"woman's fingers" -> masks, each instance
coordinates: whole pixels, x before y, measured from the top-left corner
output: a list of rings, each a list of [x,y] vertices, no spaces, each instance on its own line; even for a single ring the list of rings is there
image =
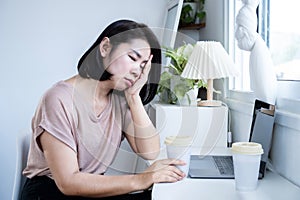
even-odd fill
[[[153,56],[154,55],[150,55],[150,56],[142,72],[142,75],[144,75],[148,76],[149,73],[151,68],[151,64]]]
[[[156,162],[161,162],[161,164],[166,165],[180,165],[181,166],[186,164],[183,160],[175,159],[162,159],[164,160],[160,160]]]
[[[185,174],[179,170],[179,169],[174,166],[170,166],[166,168],[163,169],[165,170],[161,170],[154,172],[153,173],[154,180],[153,181],[154,183],[165,182],[174,182],[182,180],[185,176]]]
[[[175,166],[178,165],[184,165],[186,164],[184,161],[176,159],[162,159],[164,160],[159,160],[155,162],[149,167],[147,171],[153,173],[153,180],[155,183],[162,182],[175,182],[183,179],[186,175],[180,170]]]

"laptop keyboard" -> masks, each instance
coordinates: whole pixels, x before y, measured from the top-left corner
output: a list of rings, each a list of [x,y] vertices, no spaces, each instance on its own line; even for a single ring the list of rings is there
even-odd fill
[[[213,158],[221,174],[233,175],[234,173],[233,165],[232,156],[213,156]]]

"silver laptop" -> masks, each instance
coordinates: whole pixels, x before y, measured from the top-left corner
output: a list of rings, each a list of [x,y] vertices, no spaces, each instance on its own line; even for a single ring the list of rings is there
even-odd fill
[[[269,152],[271,147],[272,133],[273,129],[274,119],[275,106],[267,103],[257,99],[255,101],[253,112],[253,116],[250,133],[249,141],[254,142],[260,143],[264,149],[264,153],[262,156],[260,165],[259,176],[260,179],[264,177],[265,172],[266,168],[266,164],[268,160]],[[233,167],[232,156],[222,155],[209,155],[205,156],[195,155],[191,155],[189,174],[189,178],[201,178],[230,179],[234,179],[234,171]]]

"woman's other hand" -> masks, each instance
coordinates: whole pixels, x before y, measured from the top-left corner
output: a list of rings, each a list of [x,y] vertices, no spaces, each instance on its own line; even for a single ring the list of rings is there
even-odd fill
[[[142,173],[137,175],[138,176],[140,181],[138,182],[141,184],[147,184],[142,188],[148,188],[154,183],[158,183],[167,182],[171,183],[179,181],[183,179],[186,175],[180,170],[175,166],[178,165],[183,165],[187,164],[184,161],[175,159],[162,159],[164,160],[160,160],[156,161],[151,165]]]

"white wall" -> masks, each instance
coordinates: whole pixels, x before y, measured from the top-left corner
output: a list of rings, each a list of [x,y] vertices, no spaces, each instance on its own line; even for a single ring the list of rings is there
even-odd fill
[[[299,171],[300,165],[300,153],[299,149],[300,143],[300,100],[291,100],[287,98],[281,98],[281,97],[277,99],[277,109],[275,121],[273,140],[273,144],[271,154],[271,158],[275,169],[282,175],[287,178],[292,182],[296,184],[300,187],[300,175]]]
[[[105,27],[111,22],[117,19],[123,18],[127,18],[148,24],[151,27],[162,27],[165,14],[166,1],[156,0],[134,0],[120,1],[112,0],[108,1],[100,0],[46,0],[42,1],[36,0],[29,0],[25,1],[17,0],[0,0],[0,62],[0,72],[1,76],[0,83],[0,111],[1,109],[0,117],[1,121],[0,132],[0,158],[1,162],[0,179],[2,182],[0,185],[0,199],[11,199],[14,173],[16,148],[16,137],[21,132],[30,131],[30,122],[36,106],[42,93],[54,83],[58,81],[69,77],[75,74],[77,61],[84,52],[94,41]]]
[[[224,6],[228,0],[206,0],[205,2],[205,6],[204,10],[206,11],[206,27],[202,29],[199,30],[199,39],[202,40],[213,40],[218,41],[224,44],[225,37],[224,39],[225,34],[224,32],[226,27],[224,15]]]

